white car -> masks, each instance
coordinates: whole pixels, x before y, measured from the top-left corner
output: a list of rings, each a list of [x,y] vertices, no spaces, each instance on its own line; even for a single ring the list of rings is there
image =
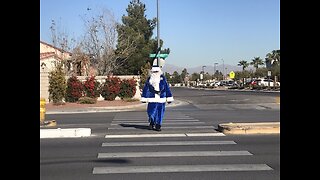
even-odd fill
[[[274,81],[271,79],[259,79],[255,80],[255,81],[257,85],[265,86],[269,86],[269,84],[272,88],[274,85]],[[278,83],[275,85],[280,86],[280,82],[276,82]]]

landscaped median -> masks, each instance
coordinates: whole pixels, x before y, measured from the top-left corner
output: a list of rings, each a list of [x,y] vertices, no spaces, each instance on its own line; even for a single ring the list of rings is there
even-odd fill
[[[228,123],[220,124],[218,126],[218,131],[219,131],[225,134],[279,134],[280,132],[280,122],[272,122],[252,123],[234,123],[230,122],[232,123]]]

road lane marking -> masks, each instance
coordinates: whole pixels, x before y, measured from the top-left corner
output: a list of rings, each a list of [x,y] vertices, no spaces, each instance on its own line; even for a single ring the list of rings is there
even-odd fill
[[[163,127],[162,130],[169,129],[214,129],[214,127],[212,126],[195,126],[192,125],[188,126],[182,126],[172,127],[174,126],[170,127]],[[137,128],[133,126],[140,126],[138,125],[129,125],[126,127],[120,125],[117,127],[109,127],[108,130],[113,130],[128,129],[135,129]],[[146,125],[145,125],[146,127],[148,126]]]
[[[146,120],[118,120],[120,121],[116,120],[118,121],[111,121],[114,123],[144,123],[148,124],[149,122]],[[164,120],[164,122],[199,122],[199,120],[195,119],[189,119],[185,120]]]
[[[130,152],[110,153],[98,153],[98,157],[96,158],[136,158],[155,157],[185,157],[189,156],[193,157],[206,156],[243,156],[252,155],[250,152],[246,151],[188,151],[174,152],[170,151],[172,152]]]
[[[117,118],[113,119],[114,121],[123,120],[143,120],[148,121],[148,120],[147,116],[143,116],[145,117],[135,117],[121,118]],[[163,118],[163,120],[192,120],[195,118],[187,117],[170,117],[166,118]]]
[[[105,174],[126,173],[158,173],[179,172],[188,172],[221,171],[264,171],[273,170],[272,168],[265,164],[217,164],[213,165],[174,165],[152,166],[137,166],[115,167],[94,167],[93,170],[93,174]]]
[[[213,136],[225,136],[225,134],[221,133],[186,133],[186,136],[193,137],[198,137]]]
[[[102,144],[102,147],[119,146],[159,146],[166,145],[164,146],[171,145],[178,145],[176,146],[183,145],[220,145],[233,144],[237,144],[233,141],[172,141],[166,142],[162,141],[164,142],[127,142],[105,143]]]
[[[106,135],[105,138],[136,138],[159,137],[200,137],[217,136],[225,136],[225,134],[221,133],[176,133],[172,134],[129,134],[111,135]]]
[[[203,122],[167,122],[163,123],[163,126],[168,125],[185,125],[190,124],[188,125],[199,124],[206,124]],[[149,125],[149,123],[148,122],[144,122],[142,123],[126,123],[124,124],[126,125]],[[125,123],[113,123],[112,122],[111,126],[118,126]]]

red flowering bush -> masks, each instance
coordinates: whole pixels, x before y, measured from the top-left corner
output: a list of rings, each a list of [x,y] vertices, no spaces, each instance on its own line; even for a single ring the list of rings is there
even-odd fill
[[[102,84],[101,88],[101,92],[102,98],[103,96],[105,100],[109,100],[110,101],[115,100],[115,99],[119,94],[120,91],[120,87],[121,79],[117,77],[112,77],[108,76],[106,79],[106,81]]]
[[[84,85],[84,92],[86,97],[95,98],[99,97],[100,95],[100,83],[96,80],[94,76],[90,76],[92,77],[87,77],[86,80],[83,85]]]
[[[133,79],[123,79],[120,84],[120,88],[119,97],[122,99],[127,98],[131,98],[135,95],[136,91],[136,85],[137,81]]]
[[[83,96],[83,85],[81,81],[75,76],[71,76],[67,81],[66,96],[66,98],[65,98],[67,102],[75,102],[79,100],[79,98]]]

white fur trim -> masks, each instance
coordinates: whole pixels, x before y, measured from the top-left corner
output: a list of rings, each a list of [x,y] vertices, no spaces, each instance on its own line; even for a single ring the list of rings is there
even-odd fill
[[[146,102],[152,102],[165,103],[166,102],[166,98],[141,98],[141,100],[139,101]]]
[[[166,98],[166,101],[170,102],[174,101],[173,97],[170,97]]]
[[[142,102],[147,102],[147,98],[142,97],[140,100]]]

